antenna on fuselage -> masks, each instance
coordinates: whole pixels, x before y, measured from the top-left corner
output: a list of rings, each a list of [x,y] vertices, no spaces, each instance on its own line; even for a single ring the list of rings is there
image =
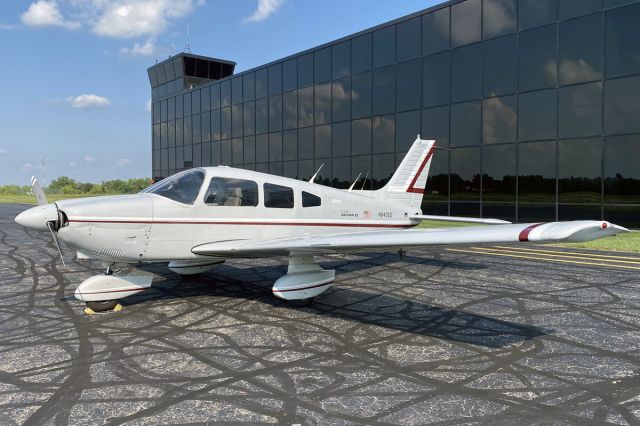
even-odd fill
[[[355,185],[358,181],[361,175],[361,173],[360,172],[354,181],[351,185],[348,190],[348,192],[351,192],[353,189]]]
[[[324,165],[324,163],[323,162],[315,173],[309,180],[310,183],[314,183],[314,181],[317,176]]]
[[[367,174],[365,176],[363,183],[361,187],[361,190],[364,190],[367,180],[369,173],[368,171]]]

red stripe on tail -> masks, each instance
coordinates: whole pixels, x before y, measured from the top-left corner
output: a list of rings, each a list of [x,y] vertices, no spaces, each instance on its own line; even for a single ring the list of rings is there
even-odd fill
[[[420,167],[409,186],[406,192],[413,193],[419,193],[424,194],[424,188],[415,188],[415,184],[422,173],[427,164],[435,152],[436,146],[435,141],[427,154]]]

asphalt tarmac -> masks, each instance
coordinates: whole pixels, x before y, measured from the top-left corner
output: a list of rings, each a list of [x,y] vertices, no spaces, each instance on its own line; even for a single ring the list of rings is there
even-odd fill
[[[197,279],[186,279],[159,265],[135,269],[155,276],[153,287],[144,294],[123,300],[124,311],[87,316],[73,294],[78,283],[103,270],[76,260],[73,250],[64,250],[67,267],[63,268],[49,234],[27,231],[13,222],[13,217],[27,206],[0,204],[0,424],[169,424],[173,423],[386,424],[586,423],[591,424],[639,424],[640,416],[640,256],[592,252],[529,245],[482,247],[436,247],[412,251],[401,260],[396,253],[322,257],[322,267],[337,269],[336,284],[307,307],[294,306],[271,296],[272,282],[285,271],[284,259],[232,261]]]

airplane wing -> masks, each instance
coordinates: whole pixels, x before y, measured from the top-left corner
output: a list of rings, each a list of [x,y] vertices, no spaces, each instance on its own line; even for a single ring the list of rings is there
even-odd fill
[[[539,242],[583,242],[615,235],[630,231],[625,228],[603,221],[574,221],[570,222],[539,223],[535,224],[515,224],[474,227],[407,230],[390,230],[359,232],[278,239],[265,241],[240,240],[207,243],[193,247],[192,252],[199,255],[227,257],[242,257],[287,255],[293,252],[298,253],[321,254],[340,253],[367,250],[386,250],[420,246],[464,244],[487,244],[534,241]]]

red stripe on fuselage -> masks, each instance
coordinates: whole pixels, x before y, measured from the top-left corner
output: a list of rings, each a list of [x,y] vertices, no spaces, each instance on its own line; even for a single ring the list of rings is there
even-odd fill
[[[297,226],[320,227],[354,227],[377,228],[410,228],[417,225],[412,224],[378,224],[356,223],[328,223],[306,222],[243,222],[221,221],[210,222],[196,221],[147,221],[143,220],[137,221],[125,220],[100,220],[86,219],[78,220],[69,218],[68,223],[109,223],[116,224],[120,223],[125,224],[154,224],[189,225],[234,225],[285,226]]]
[[[529,236],[531,231],[536,228],[542,225],[544,223],[538,223],[540,224],[535,224],[528,227],[522,230],[519,235],[519,241],[521,242],[525,242],[529,241]]]
[[[409,186],[406,192],[413,193],[419,193],[424,194],[424,188],[415,188],[415,184],[422,173],[424,169],[434,153],[436,148],[436,144],[434,143],[427,154],[420,167]]]

